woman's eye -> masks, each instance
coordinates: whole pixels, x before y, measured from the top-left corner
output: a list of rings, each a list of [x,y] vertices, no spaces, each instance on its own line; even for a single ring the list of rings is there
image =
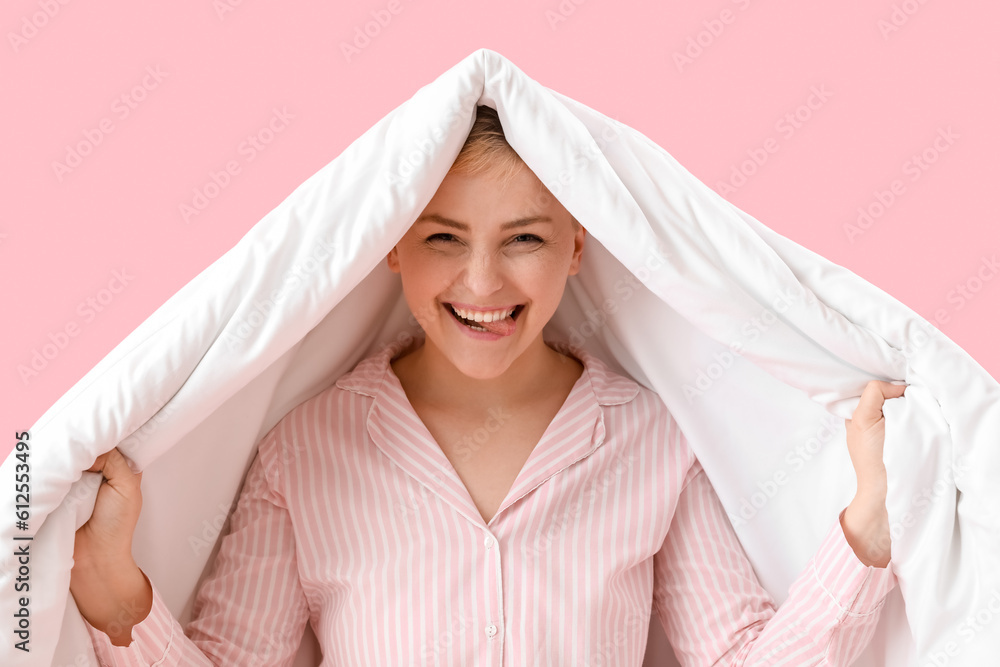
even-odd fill
[[[446,241],[451,241],[455,238],[452,234],[446,233],[438,233],[427,237],[426,241],[433,241],[437,240]],[[542,241],[541,237],[531,234],[524,234],[514,237],[515,240],[524,239],[522,242],[537,243]]]

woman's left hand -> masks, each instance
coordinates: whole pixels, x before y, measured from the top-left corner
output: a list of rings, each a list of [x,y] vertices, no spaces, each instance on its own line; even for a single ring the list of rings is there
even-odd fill
[[[857,477],[857,490],[854,498],[844,513],[842,525],[847,540],[860,560],[866,565],[885,568],[888,564],[891,556],[891,540],[886,506],[887,480],[883,457],[885,425],[882,409],[885,400],[902,396],[907,385],[898,385],[883,381],[871,381],[866,386],[851,419],[845,420],[848,451]]]

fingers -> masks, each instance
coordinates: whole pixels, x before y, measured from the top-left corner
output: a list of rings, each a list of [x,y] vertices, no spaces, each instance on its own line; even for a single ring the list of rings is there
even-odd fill
[[[99,472],[102,470],[104,462],[109,454],[107,453],[98,456],[95,461],[93,465],[84,471],[91,472]]]
[[[886,399],[899,397],[903,395],[908,385],[902,384],[895,384],[884,381],[870,381],[866,387],[864,393],[870,393],[873,401],[878,401],[880,407]]]
[[[117,447],[98,456],[93,465],[86,471],[93,472],[101,472],[110,484],[115,485],[137,483],[141,480],[142,472],[135,473],[129,462]]]
[[[904,395],[904,393],[908,385],[904,384],[898,384],[882,381],[877,382],[882,394],[885,399],[896,398]]]
[[[863,392],[858,405],[852,417],[852,421],[857,422],[861,428],[865,429],[877,423],[883,418],[882,409],[885,400],[903,396],[908,385],[899,385],[884,381],[873,380],[868,383]]]

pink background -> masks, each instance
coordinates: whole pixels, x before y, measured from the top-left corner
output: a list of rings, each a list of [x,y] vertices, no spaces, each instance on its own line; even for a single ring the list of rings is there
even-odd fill
[[[1000,251],[996,193],[1000,108],[997,4],[985,2],[851,1],[834,5],[733,0],[673,4],[571,0],[496,4],[399,0],[322,3],[233,0],[163,3],[8,0],[1,11],[0,88],[3,92],[3,212],[0,216],[3,331],[0,374],[4,458],[14,445],[13,432],[28,429],[49,406],[173,293],[229,249],[252,225],[380,118],[474,49],[487,46],[505,55],[533,78],[645,133],[710,186],[738,185],[722,194],[768,226],[871,281],[935,324],[993,375],[1000,378],[1000,354],[995,343],[1000,284],[985,261]],[[241,169],[201,213],[186,221],[179,210],[233,159]],[[267,127],[277,108],[292,116],[258,151],[243,142]],[[362,49],[348,57],[341,50],[374,18],[384,19]],[[851,239],[844,227],[856,222],[859,206],[876,214],[868,228]],[[44,368],[24,380],[20,371],[52,341]],[[59,173],[54,165],[79,145],[86,154]],[[912,160],[924,154],[924,170]],[[957,297],[960,284],[971,298]]]
[[[1000,378],[996,331],[1000,283],[982,263],[1000,250],[996,202],[996,156],[1000,153],[997,24],[1000,8],[984,1],[941,3],[850,2],[832,6],[735,0],[653,9],[650,3],[506,3],[503,10],[478,3],[413,2],[283,3],[225,0],[155,5],[109,0],[99,3],[15,0],[5,3],[2,16],[3,166],[0,252],[5,284],[0,296],[5,322],[0,358],[4,457],[13,447],[13,431],[26,429],[62,394],[180,287],[229,249],[261,217],[392,108],[477,47],[495,48],[537,80],[641,131],[672,153],[690,171],[770,227],[868,279],[937,325],[991,373]],[[203,211],[186,221],[179,210],[233,159],[241,169]],[[345,56],[341,49],[379,12],[391,18],[359,53]],[[895,200],[857,236],[847,237],[861,206],[879,214],[878,190]],[[267,128],[277,108],[292,116],[259,150],[243,142]],[[69,148],[90,153],[63,170]],[[22,378],[37,350],[44,369]],[[911,158],[925,152],[933,162],[920,171]],[[951,127],[951,143],[935,138]],[[689,48],[690,62],[675,60]]]

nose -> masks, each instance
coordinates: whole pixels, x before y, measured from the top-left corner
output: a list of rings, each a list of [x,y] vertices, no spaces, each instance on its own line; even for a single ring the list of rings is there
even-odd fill
[[[485,251],[472,253],[463,268],[462,282],[469,292],[478,296],[487,296],[496,292],[503,287],[503,270],[502,261],[490,253]]]

